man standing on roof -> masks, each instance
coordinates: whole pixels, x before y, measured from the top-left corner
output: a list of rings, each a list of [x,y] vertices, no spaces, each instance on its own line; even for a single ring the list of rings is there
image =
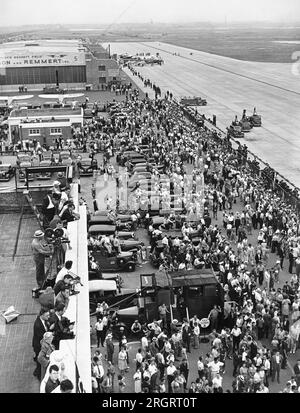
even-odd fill
[[[42,288],[46,277],[45,274],[45,257],[49,257],[53,252],[53,247],[46,242],[44,236],[44,232],[38,229],[34,234],[34,238],[31,245],[33,256],[35,262],[36,268],[36,279],[38,287]]]

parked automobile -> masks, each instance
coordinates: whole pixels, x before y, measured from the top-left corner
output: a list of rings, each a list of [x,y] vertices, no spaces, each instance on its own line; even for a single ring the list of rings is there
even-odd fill
[[[91,253],[99,267],[102,272],[107,272],[130,271],[135,271],[136,262],[135,257],[133,252],[122,252],[119,254],[113,254],[109,256],[107,252],[103,249],[96,250]]]
[[[114,234],[116,230],[116,226],[114,225],[91,225],[88,230],[88,234],[92,236],[107,235],[112,235]]]
[[[31,155],[28,154],[23,152],[21,152],[17,154],[17,157],[16,164],[19,168],[21,164],[22,163],[27,162],[31,163],[32,162]]]
[[[95,169],[96,171],[97,169],[97,161],[96,159],[88,158],[84,158],[80,160],[77,163],[78,170],[81,176],[92,176]]]
[[[70,151],[61,151],[59,156],[60,162],[61,164],[65,166],[69,166],[73,165],[73,161],[70,154]]]
[[[133,239],[121,239],[120,242],[121,250],[124,251],[135,251],[145,244],[141,241]]]
[[[26,175],[26,168],[32,167],[32,163],[30,162],[22,162],[19,167],[18,172],[19,170],[19,180],[21,181],[25,181]],[[28,181],[30,181],[34,180],[34,174],[30,173],[29,175],[28,173]]]
[[[13,175],[14,177],[15,172],[15,168],[12,167],[11,164],[0,164],[0,181],[8,181],[10,180]]]
[[[51,172],[45,171],[41,171],[37,173],[36,174],[36,179],[41,180],[46,180],[51,179]],[[50,167],[52,164],[51,160],[47,159],[41,161],[39,166],[42,167]]]

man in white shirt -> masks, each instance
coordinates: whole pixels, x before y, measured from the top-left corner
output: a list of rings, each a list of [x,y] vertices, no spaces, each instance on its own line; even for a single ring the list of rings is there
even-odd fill
[[[224,363],[219,361],[219,359],[218,358],[214,358],[214,360],[208,363],[208,366],[211,372],[211,375],[212,379],[220,372],[220,368],[224,366]]]
[[[141,345],[143,353],[144,353],[145,355],[148,348],[148,344],[149,346],[148,340],[146,336],[143,336],[141,340]]]
[[[93,360],[95,364],[93,368],[93,374],[95,377],[97,381],[98,385],[98,391],[101,392],[101,384],[103,380],[104,376],[104,368],[103,368],[101,360],[97,357],[94,357]]]
[[[170,362],[166,370],[168,386],[168,392],[171,393],[171,384],[174,378],[174,374],[177,369],[174,365],[173,361],[170,361]]]
[[[69,260],[67,261],[66,261],[63,268],[58,272],[55,282],[55,284],[59,281],[64,279],[64,277],[66,274],[70,274],[73,262],[74,261]]]
[[[233,340],[233,352],[236,348],[238,351],[239,345],[239,344],[241,336],[242,333],[240,328],[236,325],[235,325],[231,331],[231,333]]]
[[[202,360],[202,357],[200,356],[198,361],[197,362],[197,367],[198,373],[200,380],[204,375],[204,364]]]
[[[100,319],[100,317],[96,323],[95,322],[95,327],[97,338],[97,347],[101,346],[100,345],[100,341],[102,347],[104,346],[105,334],[103,319]]]
[[[212,380],[212,385],[214,392],[222,392],[222,383],[223,379],[219,373],[217,373],[215,377]]]

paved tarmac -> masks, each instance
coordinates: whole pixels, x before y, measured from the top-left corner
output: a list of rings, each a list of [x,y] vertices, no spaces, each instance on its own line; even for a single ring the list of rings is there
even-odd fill
[[[277,63],[246,62],[159,42],[139,43],[121,43],[111,43],[111,52],[120,54],[127,52],[134,55],[139,52],[149,52],[154,55],[158,52],[165,62],[162,66],[157,65],[141,67],[137,66],[136,70],[159,86],[164,94],[169,89],[177,99],[184,96],[200,96],[207,99],[208,105],[204,107],[198,107],[199,112],[204,114],[211,118],[214,113],[217,117],[217,125],[224,130],[228,127],[236,115],[241,118],[243,109],[247,109],[247,114],[251,116],[254,106],[262,117],[262,128],[256,128],[247,134],[240,142],[246,144],[250,150],[259,156],[298,187],[300,187],[299,161],[300,157],[300,143],[299,139],[300,121],[300,75],[291,58],[291,64]],[[129,75],[131,71],[125,70]]]

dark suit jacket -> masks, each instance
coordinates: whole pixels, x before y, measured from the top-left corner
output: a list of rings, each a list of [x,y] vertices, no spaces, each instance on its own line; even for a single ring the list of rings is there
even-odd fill
[[[192,330],[190,326],[189,325],[187,329],[185,328],[182,329],[182,339],[184,342],[190,339],[190,338],[192,334]]]
[[[55,207],[48,209],[46,208],[48,207],[50,202],[49,197],[50,196],[47,196],[43,198],[42,205],[42,212],[47,218],[50,222],[52,220],[55,214],[56,209]]]
[[[283,357],[280,353],[279,357],[280,361],[278,365],[276,362],[276,357],[274,354],[271,358],[271,369],[273,370],[279,367],[280,369],[281,367],[281,365]]]
[[[41,349],[41,345],[40,342],[42,339],[45,332],[48,331],[48,326],[47,322],[45,323],[47,327],[47,329],[45,329],[45,328],[39,316],[38,316],[34,323],[33,332],[33,336],[32,345],[35,353],[37,354],[39,353]]]

